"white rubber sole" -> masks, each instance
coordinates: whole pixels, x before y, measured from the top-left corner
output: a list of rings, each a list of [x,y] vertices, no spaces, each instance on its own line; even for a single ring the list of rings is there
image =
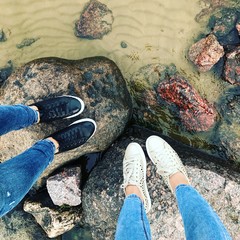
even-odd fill
[[[70,95],[63,95],[61,96],[72,98],[74,98],[80,102],[81,106],[81,107],[80,111],[75,114],[65,118],[66,119],[75,117],[81,114],[83,111],[85,107],[85,105],[82,99],[78,97]],[[59,97],[61,97],[60,95]]]
[[[91,139],[94,135],[97,129],[97,125],[95,121],[93,119],[87,118],[83,118],[85,119],[81,119],[74,122],[69,125],[70,126],[78,123],[85,122],[90,122],[94,124],[95,128],[95,129],[93,133],[89,139],[87,140]]]

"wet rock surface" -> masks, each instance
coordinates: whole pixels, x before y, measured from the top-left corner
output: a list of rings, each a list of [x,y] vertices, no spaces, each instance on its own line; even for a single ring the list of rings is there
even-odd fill
[[[223,118],[221,123],[219,127],[219,137],[221,145],[222,145],[223,151],[226,154],[227,158],[237,162],[240,163],[240,117],[239,119],[240,113],[240,87],[237,87],[230,91],[230,95],[227,95],[224,104],[222,104],[222,112]]]
[[[29,214],[28,214],[23,211],[19,210],[15,210],[0,219],[0,239],[5,240],[31,240],[35,239],[42,240],[49,240],[45,233],[41,228],[35,221],[33,217]],[[55,240],[55,238],[52,239]]]
[[[239,44],[240,42],[239,33],[237,29],[237,24],[240,19],[240,12],[236,9],[227,8],[223,8],[221,11],[211,17],[209,21],[208,28],[212,30],[212,33],[216,36],[218,40],[221,45],[230,45]]]
[[[80,188],[81,172],[81,168],[79,167],[73,167],[71,168],[66,168],[64,169],[59,173],[48,178],[46,183],[47,189],[48,192],[52,200],[55,205],[61,206],[65,204],[71,206],[75,206],[80,205],[81,201],[81,192]]]
[[[220,59],[224,54],[224,50],[222,46],[219,43],[215,35],[211,34],[206,37],[193,44],[189,50],[188,54],[190,59],[198,69],[200,71],[205,72],[211,69]]]
[[[91,0],[87,5],[83,11],[81,15],[79,20],[76,22],[75,27],[75,33],[77,37],[91,39],[102,39],[103,36],[109,33],[112,29],[113,20],[114,20],[112,12],[106,5],[96,0]]]
[[[42,139],[52,133],[67,126],[74,121],[84,118],[90,118],[95,119],[97,126],[96,134],[85,144],[75,149],[55,156],[54,160],[41,177],[35,187],[38,187],[45,183],[46,177],[53,171],[67,162],[78,158],[87,153],[104,151],[122,132],[131,115],[131,109],[132,105],[130,96],[124,79],[118,67],[109,59],[102,57],[97,57],[74,61],[54,58],[39,59],[31,62],[18,69],[8,79],[3,89],[0,99],[1,104],[24,104],[29,105],[35,102],[47,98],[67,94],[78,96],[85,102],[85,110],[81,115],[73,119],[68,119],[56,121],[48,124],[36,124],[26,129],[18,131],[11,132],[1,137],[0,142],[0,161],[4,161],[19,154],[34,144],[37,140]]]
[[[125,149],[130,142],[134,141],[139,143],[143,148],[146,154],[145,145],[145,139],[153,133],[143,129],[137,130],[130,130],[129,135],[120,139],[104,154],[103,158],[92,172],[83,191],[83,212],[85,216],[84,223],[90,225],[93,239],[113,239],[116,227],[118,217],[124,198],[124,194],[121,185],[123,181],[122,172],[122,161]],[[234,239],[240,239],[239,230],[239,211],[240,197],[239,193],[240,187],[240,174],[223,165],[221,167],[222,160],[214,158],[201,152],[197,152],[183,145],[176,144],[173,140],[165,138],[179,154],[183,161],[189,174],[193,186],[203,195],[216,211]],[[185,239],[183,224],[177,206],[175,199],[161,178],[156,172],[155,166],[150,161],[147,157],[147,181],[148,187],[152,201],[152,208],[148,215],[151,227],[152,235],[152,239]]]
[[[7,79],[11,74],[13,70],[13,66],[12,61],[8,61],[8,62],[4,67],[0,68],[0,87],[2,86]]]
[[[178,107],[181,121],[188,130],[193,131],[208,131],[215,123],[216,118],[217,114],[213,106],[210,106],[210,104],[200,96],[198,92],[182,77],[178,76],[175,76],[171,78],[163,81],[158,85],[157,91],[161,97],[163,99],[169,103],[174,104]]]
[[[240,85],[240,46],[231,51],[230,53],[226,54],[226,60],[224,68],[224,79],[230,83],[234,85]]]

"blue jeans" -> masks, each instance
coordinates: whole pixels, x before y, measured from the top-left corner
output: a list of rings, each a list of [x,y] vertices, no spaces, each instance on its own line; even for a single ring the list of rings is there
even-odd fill
[[[179,209],[183,220],[186,238],[188,240],[230,240],[231,238],[229,234],[225,228],[223,224],[215,212],[207,202],[192,186],[188,185],[181,184],[176,187],[176,197]],[[122,208],[119,217],[116,231],[115,240],[150,240],[151,238],[150,227],[143,204],[140,199],[137,195],[132,194],[126,197]]]
[[[54,157],[55,147],[51,141],[47,140],[40,140],[30,148],[21,154],[11,159],[0,164],[0,218],[14,208],[24,197],[42,173],[52,161]],[[11,131],[16,130],[30,126],[37,122],[37,112],[27,106],[21,105],[8,106],[0,105],[0,136]]]

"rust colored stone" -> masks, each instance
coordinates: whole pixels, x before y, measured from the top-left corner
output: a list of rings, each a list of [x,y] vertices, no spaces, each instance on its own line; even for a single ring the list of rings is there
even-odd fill
[[[157,91],[162,99],[169,103],[177,106],[179,111],[180,118],[183,124],[188,130],[193,131],[206,131],[210,129],[214,125],[217,114],[215,109],[207,101],[203,99],[197,91],[183,78],[179,76],[176,76],[164,81],[159,84]]]

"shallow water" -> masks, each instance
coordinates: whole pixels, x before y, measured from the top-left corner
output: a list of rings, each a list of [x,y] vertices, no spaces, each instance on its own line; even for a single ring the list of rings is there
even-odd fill
[[[0,29],[2,28],[6,34],[7,41],[0,44],[0,67],[5,65],[8,60],[12,60],[15,68],[34,59],[44,57],[57,57],[69,59],[80,59],[93,56],[105,56],[113,60],[119,67],[122,72],[124,77],[129,82],[132,74],[141,67],[147,64],[156,63],[167,64],[174,63],[179,71],[184,74],[193,85],[198,89],[202,96],[207,98],[209,102],[215,103],[224,90],[227,85],[212,73],[198,73],[186,57],[187,50],[201,32],[206,34],[205,28],[207,21],[207,17],[203,17],[199,22],[195,21],[196,16],[204,9],[210,6],[209,2],[215,2],[204,0],[150,0],[146,1],[140,0],[131,0],[113,1],[101,0],[101,2],[106,4],[112,10],[114,17],[112,31],[101,40],[90,40],[77,38],[74,34],[74,27],[75,21],[79,19],[80,14],[88,0],[60,0],[56,1],[44,0],[40,1],[26,0],[0,0],[0,7],[1,11],[0,18]],[[17,44],[20,44],[25,38],[34,38],[36,41],[29,46],[22,48],[17,48]],[[229,2],[232,2],[239,5],[239,0]]]
[[[205,73],[199,75],[186,58],[186,51],[200,32],[204,32],[206,21],[204,19],[199,23],[194,20],[197,14],[203,9],[210,5],[202,1],[183,0],[179,1],[175,0],[151,0],[147,1],[137,0],[110,1],[104,0],[100,2],[107,4],[112,11],[114,16],[113,31],[99,40],[78,39],[74,34],[74,23],[79,17],[80,13],[88,0],[51,1],[47,0],[40,1],[25,0],[21,1],[13,0],[1,0],[0,5],[1,12],[0,19],[1,27],[6,33],[8,40],[0,45],[1,58],[0,59],[0,66],[5,65],[8,60],[12,60],[15,67],[37,58],[52,56],[70,59],[79,59],[92,56],[102,55],[114,60],[121,70],[125,78],[128,80],[133,72],[137,70],[142,66],[152,63],[157,63],[168,64],[173,62],[179,70],[185,73],[201,93],[207,95],[210,102],[214,101],[222,91],[222,86],[212,74]],[[26,38],[34,38],[37,40],[30,46],[19,49],[15,46],[23,41],[22,40]],[[122,48],[121,43],[125,45],[126,48]],[[207,81],[208,87],[204,87]]]

